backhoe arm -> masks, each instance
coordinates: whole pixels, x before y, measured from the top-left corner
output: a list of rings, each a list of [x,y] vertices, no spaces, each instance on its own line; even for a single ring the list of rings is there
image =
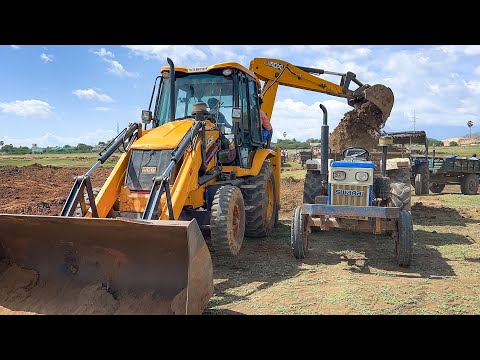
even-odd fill
[[[344,74],[317,69],[293,65],[283,60],[264,58],[254,58],[250,64],[250,70],[254,72],[259,79],[265,82],[262,92],[262,96],[263,100],[262,109],[269,117],[272,114],[278,86],[281,85],[328,94],[334,96],[346,98],[350,106],[360,105],[366,101],[371,101],[382,111],[383,125],[390,114],[393,104],[394,96],[390,88],[379,84],[371,86],[360,82],[352,72],[348,72]],[[341,77],[340,84],[336,84],[319,77],[320,74],[336,75]],[[354,90],[348,89],[353,81],[359,87]]]

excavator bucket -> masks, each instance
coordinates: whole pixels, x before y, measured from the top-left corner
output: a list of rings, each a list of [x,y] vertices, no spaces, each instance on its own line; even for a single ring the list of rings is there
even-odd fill
[[[77,314],[201,314],[213,293],[213,269],[209,251],[196,221],[135,220],[120,218],[111,219],[16,215],[0,214],[0,313]]]
[[[382,128],[390,114],[393,107],[394,100],[394,96],[392,90],[388,87],[383,85],[377,84],[367,88],[364,92],[365,96],[365,99],[371,102],[377,106],[382,112],[382,117],[383,121]]]

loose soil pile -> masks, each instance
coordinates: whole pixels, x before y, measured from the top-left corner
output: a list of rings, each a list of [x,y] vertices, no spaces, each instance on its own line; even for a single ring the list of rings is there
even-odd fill
[[[30,166],[20,167],[10,166],[0,167],[0,213],[8,213],[38,215],[59,215],[60,212],[73,185],[75,176],[82,175],[88,171],[89,168],[45,166],[35,164]],[[100,168],[95,171],[91,177],[93,187],[97,187],[101,186],[108,176],[112,169],[104,168]]]
[[[137,294],[130,294],[120,295],[109,292],[103,284],[91,284],[83,286],[79,286],[73,282],[55,283],[43,281],[40,274],[33,270],[24,269],[14,264],[9,264],[0,261],[0,314],[69,314],[78,315],[139,314],[173,314],[170,305],[172,299],[160,298],[153,291]]]
[[[379,132],[382,121],[382,114],[379,108],[371,102],[366,102],[357,109],[354,109],[346,113],[331,135],[329,141],[330,149],[334,152],[341,152],[346,148],[352,146],[358,146],[366,148],[370,151],[376,149],[378,144]]]

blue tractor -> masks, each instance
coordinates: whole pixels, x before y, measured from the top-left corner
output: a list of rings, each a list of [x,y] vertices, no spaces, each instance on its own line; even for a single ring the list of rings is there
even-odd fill
[[[294,210],[291,232],[291,244],[294,256],[298,259],[304,259],[308,251],[309,236],[313,228],[325,231],[334,228],[371,231],[375,234],[385,233],[391,235],[395,241],[396,249],[396,260],[399,266],[409,266],[412,258],[413,242],[413,225],[411,213],[410,166],[404,159],[387,159],[389,145],[393,144],[393,138],[386,136],[380,138],[379,145],[382,149],[382,158],[379,166],[372,161],[368,150],[360,147],[349,147],[343,151],[343,160],[337,161],[328,158],[328,129],[326,108],[320,104],[324,115],[321,136],[321,158],[309,160],[306,165],[307,170],[304,188],[304,203]]]

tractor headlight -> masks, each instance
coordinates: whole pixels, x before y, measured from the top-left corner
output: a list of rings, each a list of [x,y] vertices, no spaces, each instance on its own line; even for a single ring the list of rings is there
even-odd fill
[[[333,174],[333,179],[338,181],[345,180],[346,177],[346,173],[343,171],[334,171]]]
[[[369,174],[366,172],[357,172],[355,175],[355,179],[358,181],[367,181],[369,177]]]

